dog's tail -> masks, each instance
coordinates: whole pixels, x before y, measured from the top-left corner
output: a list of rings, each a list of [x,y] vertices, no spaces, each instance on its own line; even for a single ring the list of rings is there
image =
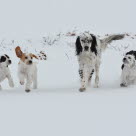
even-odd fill
[[[47,55],[44,53],[46,52],[40,51],[40,53],[36,55],[39,60],[47,60]]]
[[[105,50],[106,49],[108,44],[109,44],[113,41],[116,40],[120,40],[124,38],[125,34],[113,34],[115,35],[110,35],[107,37],[103,39],[101,39],[102,50]]]

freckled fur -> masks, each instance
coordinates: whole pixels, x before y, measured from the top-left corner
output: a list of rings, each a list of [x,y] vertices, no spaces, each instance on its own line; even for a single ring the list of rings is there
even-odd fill
[[[76,53],[79,65],[79,73],[81,80],[81,86],[79,90],[82,92],[87,88],[87,84],[92,81],[91,80],[93,74],[95,71],[95,87],[99,87],[99,70],[101,61],[101,57],[102,51],[103,51],[108,47],[106,46],[114,40],[119,40],[125,37],[124,36],[124,35],[116,34],[118,35],[111,35],[105,38],[100,40],[100,39],[95,36],[95,35],[87,33],[84,33],[77,37],[75,44],[76,52]]]

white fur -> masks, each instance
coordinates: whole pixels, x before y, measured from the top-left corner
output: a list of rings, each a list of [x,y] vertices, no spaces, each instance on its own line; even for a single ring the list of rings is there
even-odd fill
[[[93,69],[95,70],[95,83],[94,87],[96,87],[96,89],[99,85],[99,69],[100,65],[101,61],[100,63],[101,53],[100,41],[97,37],[97,49],[98,55],[96,56],[94,52],[88,51],[89,52],[84,51],[79,55],[78,56],[79,70],[83,70],[83,78],[81,78],[81,86],[80,91],[85,90],[83,89],[87,89],[86,88],[89,83],[89,77]]]
[[[121,87],[126,87],[128,87],[126,86],[136,84],[136,61],[133,55],[126,55],[125,58],[126,58],[126,62],[124,62],[124,67],[122,71],[121,78],[121,85],[120,83]]]
[[[33,62],[31,65],[27,65],[27,64],[20,60],[20,61],[18,65],[18,74],[19,80],[21,85],[24,85],[26,79],[25,90],[30,91],[31,89],[31,85],[33,82],[33,88],[36,89],[37,89],[37,70],[36,63]]]
[[[5,62],[0,62],[0,82],[1,82],[7,78],[8,80],[9,85],[10,87],[14,87],[14,83],[12,78],[11,75],[8,65],[9,65],[8,62],[9,59],[7,57]],[[0,84],[0,86],[0,91],[2,88]],[[4,55],[3,54],[3,56],[4,56]]]
[[[93,74],[93,70],[95,73],[95,83],[94,87],[99,87],[99,72],[101,61],[101,57],[102,51],[103,51],[108,47],[106,46],[114,40],[118,40],[123,38],[125,36],[123,35],[112,35],[105,38],[101,40],[95,36],[88,33],[84,33],[77,38],[77,40],[80,36],[80,41],[82,48],[82,52],[81,52],[78,54],[77,54],[79,66],[79,73],[81,77],[81,86],[79,90],[82,91],[84,91],[89,83],[91,82],[91,78]],[[97,38],[96,39],[96,46],[97,56],[94,51],[93,53],[90,49],[93,44],[93,37]],[[87,51],[85,51],[85,46],[88,46],[89,48],[89,50]],[[86,41],[92,41],[90,42],[84,42],[84,39],[86,39]],[[78,45],[76,41],[76,50]]]

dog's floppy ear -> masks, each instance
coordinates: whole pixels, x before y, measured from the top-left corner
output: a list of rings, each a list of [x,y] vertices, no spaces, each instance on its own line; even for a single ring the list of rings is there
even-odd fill
[[[6,61],[6,57],[5,56],[1,56],[0,60],[0,64],[1,63]]]
[[[136,51],[130,50],[132,51],[127,52],[126,55],[128,55],[129,54],[134,56],[136,60]]]
[[[97,56],[97,49],[96,48],[97,44],[96,37],[92,34],[91,33],[92,39],[91,51],[95,53]]]
[[[36,58],[37,59],[39,58],[35,55],[33,54],[32,53],[32,57]]]
[[[82,52],[82,48],[80,40],[80,39],[79,35],[76,40],[76,55],[77,55],[81,54],[79,53]]]
[[[20,47],[18,45],[15,49],[16,55],[18,58],[21,58],[23,54],[23,52],[22,52]]]
[[[121,68],[123,71],[124,67],[124,64],[122,64]]]

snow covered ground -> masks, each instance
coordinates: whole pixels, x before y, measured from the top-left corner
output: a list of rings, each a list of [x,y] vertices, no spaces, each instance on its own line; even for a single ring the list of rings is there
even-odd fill
[[[10,68],[15,84],[15,88],[11,89],[8,85],[6,79],[2,84],[3,89],[0,93],[0,136],[136,136],[136,132],[135,128],[136,124],[136,86],[130,86],[126,88],[120,88],[120,77],[123,54],[131,49],[136,50],[136,20],[134,16],[136,3],[134,0],[74,0],[34,0],[0,0],[0,54],[7,53],[11,58],[13,63]],[[77,59],[75,55],[75,51],[74,44],[76,36],[70,37],[65,35],[68,32],[72,32],[73,30],[77,35],[81,32],[88,31],[92,33],[103,37],[105,34],[120,33],[130,33],[130,37],[128,34],[124,40],[113,42],[103,54],[100,72],[100,89],[93,88],[93,82],[91,87],[86,90],[83,94],[78,91],[80,84],[79,80]],[[47,61],[37,61],[38,69],[38,90],[33,90],[29,93],[24,92],[24,87],[19,85],[17,75],[17,65],[19,60],[15,55],[14,48],[17,46],[21,46],[24,52],[32,52],[36,54],[43,49],[48,57]]]
[[[82,93],[78,91],[80,84],[79,80],[77,59],[75,55],[74,43],[77,36],[67,36],[62,33],[59,37],[55,35],[49,36],[45,36],[44,38],[17,40],[10,40],[8,39],[2,40],[1,49],[1,53],[7,53],[12,59],[13,63],[10,67],[15,84],[15,88],[11,89],[8,85],[6,80],[2,83],[3,89],[0,93],[0,110],[1,108],[0,117],[0,134],[3,136],[25,136],[46,136],[77,136],[91,136],[89,135],[98,136],[112,136],[119,135],[129,136],[127,135],[135,136],[135,119],[136,86],[131,86],[127,88],[120,88],[120,79],[122,59],[124,53],[132,49],[136,49],[135,43],[136,41],[136,37],[134,34],[130,34],[130,36],[126,36],[123,40],[113,42],[103,54],[102,59],[102,63],[100,71],[100,89],[93,88],[93,82],[91,87],[86,90],[86,92]],[[38,61],[38,90],[33,90],[29,93],[24,92],[24,87],[19,85],[17,75],[17,66],[19,59],[15,55],[14,48],[18,45],[20,45],[24,51],[36,53],[42,50],[46,52],[47,56],[47,61]],[[58,39],[51,45],[47,45],[55,39]],[[45,43],[45,37],[48,39]]]

